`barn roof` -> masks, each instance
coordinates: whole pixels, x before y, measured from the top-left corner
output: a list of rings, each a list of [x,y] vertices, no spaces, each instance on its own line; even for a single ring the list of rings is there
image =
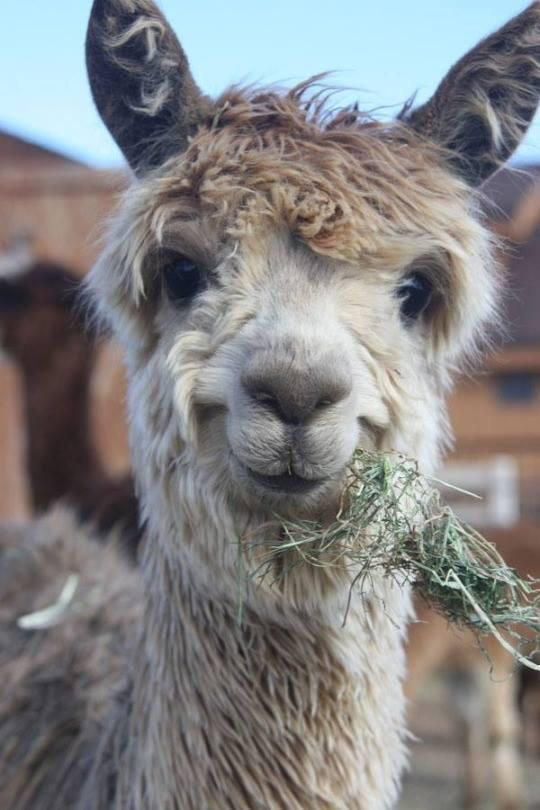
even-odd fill
[[[6,165],[13,168],[23,164],[29,167],[37,166],[41,167],[68,166],[83,166],[84,164],[53,149],[44,146],[19,135],[0,128],[0,166]]]

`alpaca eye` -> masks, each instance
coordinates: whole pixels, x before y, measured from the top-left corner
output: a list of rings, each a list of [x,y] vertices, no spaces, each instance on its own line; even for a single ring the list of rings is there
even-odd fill
[[[189,259],[184,257],[178,257],[167,264],[163,270],[163,279],[165,288],[170,301],[174,303],[184,303],[190,300],[199,292],[204,288],[204,275],[202,270],[196,263]]]
[[[433,285],[429,278],[423,274],[415,271],[405,278],[399,287],[398,294],[401,314],[404,319],[409,322],[417,320],[427,309],[432,299],[433,293]]]

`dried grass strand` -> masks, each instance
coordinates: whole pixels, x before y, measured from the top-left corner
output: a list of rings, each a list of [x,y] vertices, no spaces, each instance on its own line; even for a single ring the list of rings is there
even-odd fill
[[[269,526],[239,543],[239,580],[247,578],[274,588],[298,566],[351,571],[352,583],[349,592],[349,606],[358,591],[363,592],[376,571],[401,582],[408,579],[423,599],[452,622],[470,629],[478,636],[489,633],[522,664],[540,672],[540,666],[531,660],[540,648],[540,580],[522,578],[506,564],[495,547],[474,529],[461,521],[443,501],[436,484],[444,484],[436,478],[428,479],[420,473],[416,462],[401,455],[357,450],[350,467],[339,510],[334,521],[324,526],[315,521],[279,521],[279,531],[268,531]],[[521,651],[527,647],[533,651],[527,656]]]

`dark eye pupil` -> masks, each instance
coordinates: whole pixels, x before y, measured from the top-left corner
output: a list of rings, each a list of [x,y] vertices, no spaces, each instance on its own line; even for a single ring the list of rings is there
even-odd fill
[[[195,296],[203,288],[203,274],[200,268],[192,261],[186,258],[179,258],[169,263],[164,269],[163,274],[165,287],[169,299],[174,303],[186,302]]]
[[[432,297],[433,290],[431,281],[424,275],[420,273],[413,273],[405,279],[399,289],[398,295],[399,297],[401,314],[406,321],[412,321],[417,320],[420,316],[428,307]]]

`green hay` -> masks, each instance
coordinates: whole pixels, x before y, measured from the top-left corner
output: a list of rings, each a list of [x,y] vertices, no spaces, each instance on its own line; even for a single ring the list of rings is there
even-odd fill
[[[280,521],[279,537],[272,540],[256,538],[245,539],[240,545],[257,564],[250,576],[258,581],[273,576],[272,584],[297,566],[308,565],[326,569],[351,567],[354,573],[350,596],[363,587],[376,570],[401,582],[405,576],[424,600],[452,622],[480,634],[491,633],[520,663],[540,671],[540,667],[520,651],[540,639],[540,580],[523,579],[506,564],[493,545],[456,517],[450,508],[442,503],[440,493],[433,483],[443,483],[421,475],[415,462],[396,454],[384,454],[359,450],[353,458],[342,500],[342,505],[334,521],[328,525],[307,521]]]

